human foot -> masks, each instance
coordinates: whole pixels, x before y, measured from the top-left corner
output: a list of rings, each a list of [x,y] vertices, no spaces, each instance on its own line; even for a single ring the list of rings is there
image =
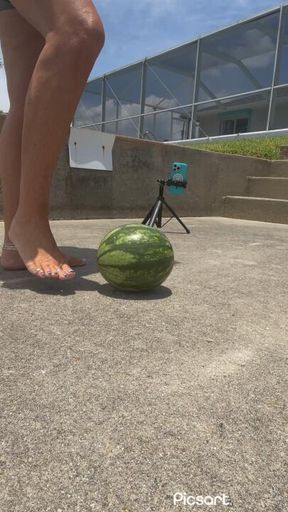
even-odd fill
[[[62,280],[70,279],[75,277],[75,273],[70,266],[65,260],[64,256],[58,248],[50,230],[48,222],[35,219],[28,221],[15,216],[9,231],[9,238],[15,246],[18,251],[20,257],[28,271],[34,275],[41,278],[54,278]]]
[[[1,257],[0,258],[0,264],[4,270],[22,270],[27,269],[15,245],[11,242],[8,241],[3,244]],[[66,263],[71,267],[84,266],[87,262],[83,259],[67,255],[58,248],[63,258],[65,263]]]

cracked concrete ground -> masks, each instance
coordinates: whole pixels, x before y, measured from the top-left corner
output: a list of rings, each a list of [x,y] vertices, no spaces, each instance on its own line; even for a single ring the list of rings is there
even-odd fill
[[[112,290],[97,271],[96,250],[103,234],[126,220],[56,221],[51,223],[59,245],[68,252],[88,259],[87,267],[78,269],[76,279],[70,282],[42,281],[24,271],[12,272],[0,271],[1,341],[0,510],[4,512],[164,512],[195,510],[215,510],[283,512],[288,511],[287,388],[288,362],[288,325],[287,274],[288,226],[284,225],[220,218],[185,218],[192,234],[186,235],[175,221],[162,228],[174,245],[176,263],[171,275],[160,289],[144,294],[126,294]],[[230,498],[232,506],[194,506],[183,503],[186,496],[215,496],[224,494]],[[173,505],[174,493],[182,493],[184,499]]]

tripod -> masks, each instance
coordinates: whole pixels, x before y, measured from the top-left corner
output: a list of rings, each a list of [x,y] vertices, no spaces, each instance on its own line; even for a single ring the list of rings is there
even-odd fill
[[[191,232],[190,231],[181,220],[173,209],[169,206],[164,197],[164,187],[167,183],[168,186],[172,185],[176,186],[180,186],[186,188],[186,182],[178,182],[178,181],[158,179],[157,181],[160,185],[159,186],[159,193],[155,203],[147,214],[142,223],[152,227],[156,224],[158,228],[162,228],[162,217],[163,205],[165,205],[167,209],[171,212],[172,216],[167,222],[168,222],[174,217],[182,226],[185,230],[187,234]]]

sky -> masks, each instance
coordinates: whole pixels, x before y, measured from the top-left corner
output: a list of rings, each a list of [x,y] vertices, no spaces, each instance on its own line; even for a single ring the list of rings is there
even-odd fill
[[[106,39],[104,47],[90,74],[89,80],[123,67],[159,53],[225,27],[284,4],[288,3],[275,0],[233,0],[229,2],[225,0],[143,0],[135,2],[128,0],[93,0],[105,28]],[[0,73],[0,110],[7,112],[9,108],[5,69],[1,68]]]

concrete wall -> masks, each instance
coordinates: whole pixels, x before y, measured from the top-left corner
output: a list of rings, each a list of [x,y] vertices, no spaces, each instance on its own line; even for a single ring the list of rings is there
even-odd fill
[[[114,171],[112,172],[70,169],[68,165],[68,147],[62,154],[58,164],[54,179],[51,197],[52,217],[57,218],[66,217],[70,218],[117,217],[142,217],[153,204],[157,196],[158,189],[157,178],[165,178],[174,160],[189,163],[189,184],[184,196],[178,198],[167,194],[166,199],[181,216],[198,216],[221,215],[223,206],[221,198],[225,195],[240,195],[245,192],[247,185],[246,177],[250,175],[257,176],[268,176],[271,171],[271,162],[264,160],[211,153],[186,148],[181,146],[167,145],[160,143],[121,137],[116,137],[113,153]]]
[[[113,151],[114,172],[73,169],[69,167],[68,146],[65,147],[59,159],[54,177],[51,193],[51,218],[105,218],[144,217],[156,199],[158,190],[157,178],[165,178],[174,160],[189,163],[189,183],[184,196],[179,198],[166,194],[166,199],[180,216],[200,216],[221,215],[223,211],[222,196],[227,195],[245,195],[247,184],[246,176],[267,176],[272,174],[272,162],[265,160],[206,152],[185,147],[118,136],[116,139]],[[0,198],[0,216],[1,214],[1,196]]]

